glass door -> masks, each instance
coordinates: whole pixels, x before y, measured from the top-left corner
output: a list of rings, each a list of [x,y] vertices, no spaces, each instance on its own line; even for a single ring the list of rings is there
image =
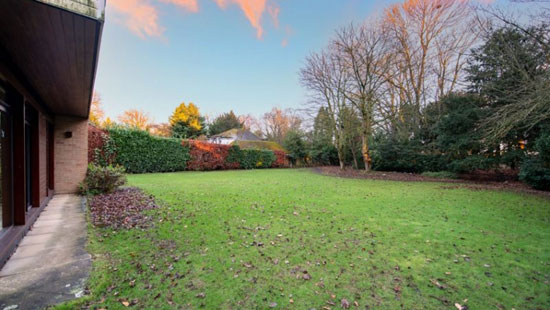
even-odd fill
[[[10,119],[8,114],[1,104],[0,106],[0,184],[0,222],[1,220],[0,232],[13,225],[13,206],[11,198],[11,135]]]

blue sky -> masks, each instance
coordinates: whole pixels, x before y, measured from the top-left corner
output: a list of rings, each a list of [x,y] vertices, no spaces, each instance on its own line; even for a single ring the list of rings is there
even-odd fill
[[[165,122],[176,106],[182,102],[193,102],[199,107],[202,113],[214,116],[232,109],[238,114],[251,114],[259,116],[275,106],[283,108],[298,108],[306,102],[305,93],[298,82],[298,72],[308,54],[323,47],[337,28],[353,21],[361,21],[386,6],[390,1],[350,0],[283,0],[267,2],[280,10],[278,16],[278,28],[266,9],[261,16],[262,37],[258,38],[257,31],[237,4],[228,4],[222,9],[213,0],[198,0],[198,12],[191,12],[183,7],[166,2],[183,2],[195,0],[108,0],[95,88],[101,95],[106,115],[115,118],[125,110],[134,108],[143,110],[151,114],[156,122]],[[151,35],[137,35],[135,29],[128,26],[128,16],[123,14],[109,3],[114,1],[131,6],[144,2],[154,8],[157,15],[155,25],[164,31]],[[288,45],[283,46],[284,39]]]

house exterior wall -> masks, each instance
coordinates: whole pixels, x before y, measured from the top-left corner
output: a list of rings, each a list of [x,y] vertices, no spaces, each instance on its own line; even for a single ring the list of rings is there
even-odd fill
[[[39,114],[38,121],[39,143],[39,186],[40,204],[44,203],[48,196],[47,181],[47,146],[46,141],[47,121],[44,115]]]
[[[88,148],[88,120],[74,117],[60,116],[56,116],[55,120],[54,139],[54,148],[55,160],[54,169],[55,193],[76,193],[80,182],[84,180],[86,173],[88,160],[88,156],[87,152]],[[68,132],[72,134],[72,137],[67,137]]]
[[[235,140],[235,138],[221,137],[216,137],[209,139],[209,141],[208,142],[216,144],[219,144],[228,145],[234,142]]]

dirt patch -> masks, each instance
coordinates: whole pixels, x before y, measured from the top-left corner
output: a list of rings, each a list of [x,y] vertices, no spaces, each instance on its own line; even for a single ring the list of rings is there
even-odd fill
[[[311,169],[315,172],[323,175],[347,178],[396,181],[409,182],[426,182],[455,183],[452,185],[445,185],[440,188],[447,189],[467,188],[474,190],[502,190],[535,195],[550,198],[550,192],[535,190],[520,182],[516,181],[503,180],[502,182],[480,181],[476,181],[460,179],[445,179],[429,177],[418,174],[408,173],[373,171],[367,172],[363,170],[357,170],[349,168],[342,170],[337,167],[316,167]]]

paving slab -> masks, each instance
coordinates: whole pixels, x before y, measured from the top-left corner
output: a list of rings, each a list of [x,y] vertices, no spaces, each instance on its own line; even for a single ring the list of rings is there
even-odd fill
[[[83,296],[86,281],[91,269],[91,257],[86,251],[86,228],[84,199],[75,195],[55,195],[45,208],[29,232],[23,239],[13,255],[0,271],[0,310],[11,307],[7,309],[44,309],[48,306]]]

